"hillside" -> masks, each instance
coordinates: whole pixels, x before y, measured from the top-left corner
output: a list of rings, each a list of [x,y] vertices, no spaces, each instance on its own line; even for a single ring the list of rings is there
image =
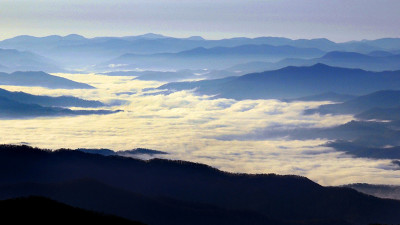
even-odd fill
[[[313,224],[346,224],[345,220],[351,224],[366,224],[378,221],[384,223],[394,223],[400,220],[400,202],[391,200],[384,200],[362,194],[348,188],[333,188],[323,187],[303,177],[293,176],[281,176],[272,174],[258,175],[232,174],[223,172],[205,165],[186,162],[154,159],[149,161],[144,161],[115,156],[105,156],[74,151],[63,150],[54,152],[45,151],[24,146],[14,146],[2,145],[0,149],[0,186],[16,185],[26,183],[56,183],[82,179],[92,179],[104,184],[149,197],[162,197],[170,199],[174,202],[194,202],[228,210],[235,210],[251,212],[255,217],[259,216],[293,224],[302,223]],[[93,197],[99,201],[99,206],[107,204],[101,200],[108,199],[102,192],[92,188],[91,192]],[[1,191],[4,199],[6,195],[18,197],[17,188],[9,188],[7,192]],[[70,197],[70,201],[80,201],[78,196],[76,199]],[[29,194],[29,189],[25,189],[25,194]]]
[[[143,225],[142,223],[130,221],[126,219],[81,209],[69,206],[52,200],[47,198],[39,197],[25,197],[27,198],[22,198],[3,200],[0,201],[1,220],[10,222],[14,224],[40,224],[47,225],[54,224],[55,221],[61,221],[67,224],[81,223],[94,224],[110,224],[133,225]]]
[[[180,90],[188,90],[195,89],[195,93],[201,94],[212,95],[223,98],[232,98],[237,100],[252,99],[269,99],[274,98],[281,99],[296,98],[329,92],[333,92],[351,95],[358,95],[367,94],[375,91],[387,89],[395,89],[400,87],[400,71],[384,72],[371,72],[358,69],[352,69],[333,67],[322,64],[318,64],[308,67],[287,67],[282,69],[258,73],[254,73],[241,76],[213,80],[190,82],[183,82],[169,83],[161,86],[157,89]]]
[[[55,97],[45,96],[33,95],[22,92],[11,92],[0,88],[0,96],[8,99],[22,103],[29,104],[37,104],[42,106],[46,106],[69,107],[97,107],[106,106],[102,102],[90,100],[86,100],[71,96],[63,96]]]
[[[50,59],[34,53],[27,51],[20,51],[13,49],[0,49],[0,63],[1,61],[0,70],[2,72],[27,71],[36,71],[57,72],[61,72],[63,71],[57,63]]]
[[[0,119],[17,119],[41,117],[67,116],[86,115],[96,114],[100,115],[109,114],[115,113],[120,111],[104,110],[72,110],[67,108],[57,107],[48,107],[30,103],[23,103],[3,97],[0,97]]]
[[[0,85],[28,86],[37,86],[54,89],[91,89],[95,87],[86,84],[77,82],[64,78],[48,74],[44,72],[36,71],[29,71],[25,72],[17,71],[19,72],[14,72],[10,74],[4,73],[0,73]]]
[[[110,65],[121,65],[118,69],[150,68],[165,69],[222,69],[239,63],[244,61],[247,62],[257,60],[280,60],[291,56],[301,58],[310,58],[322,56],[325,52],[314,48],[300,48],[289,46],[255,45],[238,45],[240,46],[228,47],[220,47],[208,48],[200,47],[185,51],[174,53],[142,54],[133,54],[131,53],[125,54],[99,65],[98,69],[104,68]]]
[[[334,104],[323,105],[315,109],[310,109],[305,112],[307,114],[317,113],[322,114],[360,114],[357,116],[361,118],[364,117],[370,119],[382,119],[387,108],[387,116],[390,116],[395,107],[400,107],[400,90],[382,90],[369,94],[357,97],[353,99],[346,101],[342,103]]]

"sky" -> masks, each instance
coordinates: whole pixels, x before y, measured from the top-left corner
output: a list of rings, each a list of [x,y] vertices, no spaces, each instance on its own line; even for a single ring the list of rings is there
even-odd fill
[[[10,38],[19,35],[45,36],[54,34],[63,35],[74,33],[88,37],[101,36],[127,36],[148,33],[159,33],[175,37],[202,36],[209,39],[217,39],[241,36],[251,37],[264,36],[282,36],[296,39],[303,38],[316,38],[323,37],[339,42],[366,39],[375,39],[385,37],[400,37],[399,20],[400,22],[400,1],[396,0],[200,0],[75,0],[0,0],[0,24],[1,30],[0,39]]]

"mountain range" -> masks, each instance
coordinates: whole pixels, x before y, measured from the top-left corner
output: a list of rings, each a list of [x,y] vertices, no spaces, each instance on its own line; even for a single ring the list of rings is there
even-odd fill
[[[220,79],[189,82],[184,82],[168,83],[157,88],[177,91],[182,90],[194,90],[195,93],[216,96],[222,98],[229,98],[238,100],[249,99],[287,99],[319,94],[329,92],[333,92],[354,95],[361,95],[384,89],[395,89],[400,87],[400,71],[374,72],[365,71],[360,69],[353,69],[333,67],[322,64],[318,64],[308,67],[288,67],[277,70],[258,73],[254,73],[236,77],[229,77]]]
[[[137,68],[154,69],[201,69],[205,68],[210,69],[222,69],[243,62],[247,62],[257,60],[262,60],[277,61],[288,57],[311,58],[322,56],[325,52],[315,48],[301,48],[289,46],[255,45],[239,45],[241,46],[229,47],[221,47],[207,48],[201,47],[176,53],[140,54],[125,54],[102,64],[98,69],[105,69],[118,64],[118,69],[133,69]]]
[[[400,66],[398,62],[400,61],[400,55],[384,51],[375,51],[368,54],[364,54],[353,52],[344,52],[335,51],[327,53],[321,57],[311,59],[291,58],[287,58],[277,62],[269,62],[257,61],[239,64],[225,70],[245,73],[258,72],[283,68],[289,66],[309,66],[320,63],[335,67],[352,68],[361,69],[371,71],[375,71],[400,70]]]
[[[381,39],[369,41],[356,41],[341,43],[336,43],[326,39],[304,39],[294,40],[286,38],[276,37],[267,37],[249,38],[241,37],[228,39],[214,40],[207,40],[201,37],[179,38],[169,37],[157,34],[148,34],[136,36],[120,37],[103,37],[87,38],[74,34],[64,36],[59,36],[55,35],[43,37],[36,37],[24,35],[0,41],[0,48],[9,49],[14,49],[20,51],[27,51],[47,57],[56,60],[64,68],[70,69],[77,68],[83,68],[93,64],[98,64],[126,54],[144,54],[175,53],[187,51],[204,51],[203,47],[208,49],[217,48],[235,48],[239,46],[251,46],[262,45],[281,48],[308,49],[317,49],[323,52],[339,51],[352,52],[367,54],[373,52],[387,52],[397,54],[400,48],[398,43],[400,39]],[[55,72],[42,69],[36,69],[30,68],[29,70],[42,70],[48,72]],[[17,69],[11,69],[6,72],[12,72]],[[293,55],[298,55],[295,51]],[[153,59],[154,63],[158,62]],[[156,64],[155,67],[160,66]]]

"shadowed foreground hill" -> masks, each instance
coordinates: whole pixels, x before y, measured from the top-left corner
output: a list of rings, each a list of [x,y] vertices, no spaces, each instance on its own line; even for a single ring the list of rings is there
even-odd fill
[[[0,187],[0,199],[5,198],[2,196],[14,197],[34,195],[35,196],[43,196],[78,207],[114,215],[138,221],[143,221],[147,224],[172,225],[185,224],[196,225],[214,225],[227,224],[231,225],[254,224],[261,224],[288,225],[288,224],[271,219],[259,213],[249,211],[229,210],[221,208],[208,204],[203,204],[181,201],[164,197],[151,197],[108,186],[93,180],[84,179],[67,182],[51,184],[43,184],[27,183],[5,186]],[[332,221],[324,221],[334,225],[339,223]]]
[[[55,224],[56,221],[62,221],[63,224],[75,224],[79,223],[84,224],[110,224],[133,225],[143,225],[142,223],[130,221],[129,220],[117,217],[93,212],[73,207],[42,197],[30,197],[26,198],[22,198],[5,200],[0,201],[1,221],[7,221],[11,224],[37,224],[46,225]]]
[[[115,156],[106,156],[85,153],[78,151],[62,150],[53,152],[36,149],[25,146],[16,146],[2,145],[0,149],[0,185],[4,188],[25,183],[39,183],[46,184],[65,182],[86,178],[148,198],[157,199],[163,198],[170,199],[174,204],[168,204],[181,209],[191,204],[205,204],[207,209],[215,209],[210,213],[221,213],[221,210],[245,212],[244,215],[253,215],[252,218],[268,218],[268,221],[283,221],[278,223],[258,223],[259,219],[246,224],[344,224],[395,223],[400,221],[400,201],[385,200],[362,194],[352,189],[342,188],[323,187],[303,177],[293,176],[233,174],[223,172],[205,165],[179,161],[160,160],[158,159],[146,161]],[[108,197],[94,185],[90,193],[106,213],[112,213],[106,209],[111,206],[106,201]],[[68,198],[84,209],[89,203],[79,201],[79,187]],[[0,191],[4,195],[16,197],[18,188],[7,188]],[[113,204],[114,210],[124,210],[123,204],[117,202]],[[29,194],[29,186],[21,185],[26,188],[25,194]],[[154,211],[149,210],[144,212],[154,216]],[[216,224],[209,221],[202,224]],[[64,195],[59,199],[66,199]],[[126,199],[123,195],[120,199]]]

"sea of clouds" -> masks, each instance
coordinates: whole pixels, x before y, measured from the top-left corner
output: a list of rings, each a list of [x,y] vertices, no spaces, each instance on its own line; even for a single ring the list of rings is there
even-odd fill
[[[274,134],[284,130],[300,128],[327,127],[345,123],[352,120],[353,116],[311,115],[302,115],[303,110],[316,107],[327,102],[284,102],[276,100],[253,100],[237,101],[230,99],[216,99],[209,96],[197,96],[189,91],[174,92],[168,95],[154,94],[147,89],[159,86],[163,83],[135,80],[131,77],[107,76],[92,74],[55,74],[72,80],[87,83],[97,89],[79,90],[48,89],[37,87],[2,86],[1,88],[13,91],[22,91],[33,94],[57,96],[62,95],[71,95],[87,99],[99,100],[111,105],[104,109],[124,110],[116,114],[66,117],[48,117],[18,120],[0,120],[0,142],[9,144],[26,143],[33,146],[52,149],[65,148],[107,148],[115,150],[127,150],[140,147],[168,152],[170,154],[163,157],[204,163],[226,171],[246,173],[270,173],[303,175],[323,185],[338,185],[359,182],[382,184],[400,184],[400,174],[398,169],[387,160],[363,159],[353,157],[323,146],[328,140],[293,140]],[[263,131],[263,138],[250,138],[259,130]],[[248,139],[242,138],[251,133]],[[241,137],[240,139],[222,137]]]

